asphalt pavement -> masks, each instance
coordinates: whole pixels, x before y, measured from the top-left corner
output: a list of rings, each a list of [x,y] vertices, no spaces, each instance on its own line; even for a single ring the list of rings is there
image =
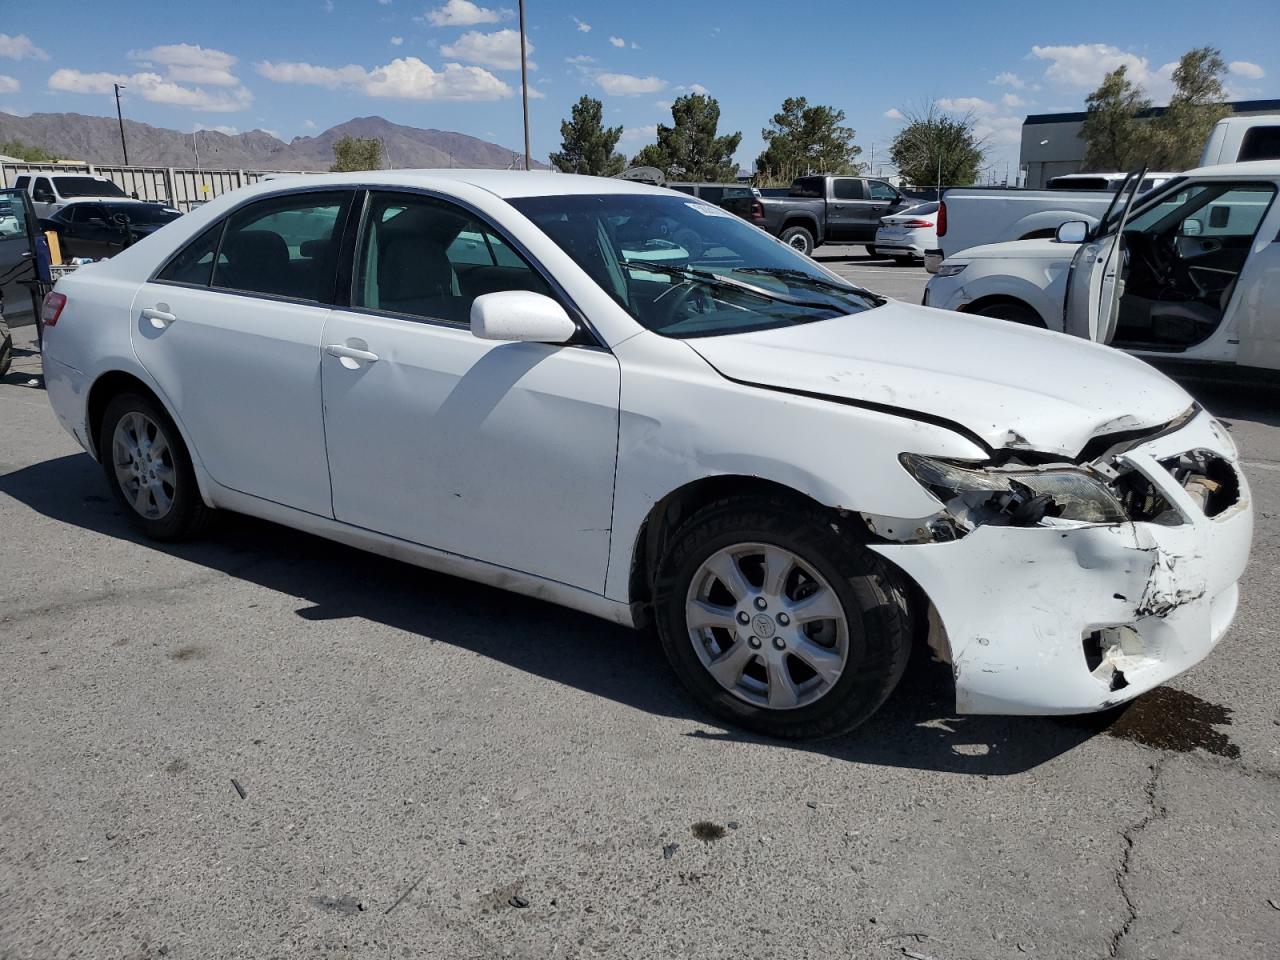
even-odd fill
[[[1216,380],[1185,381],[1209,408],[1225,417],[1244,453],[1258,511],[1255,545],[1236,625],[1207,661],[1116,717],[1055,719],[956,716],[947,671],[919,656],[885,709],[852,736],[810,746],[772,742],[720,726],[679,694],[654,640],[556,607],[412,568],[251,519],[222,515],[205,540],[170,547],[143,542],[130,530],[96,466],[56,424],[39,383],[39,356],[24,348],[0,386],[0,717],[0,958],[262,958],[930,958],[934,960],[1274,957],[1280,949],[1280,659],[1276,654],[1280,580],[1280,392]],[[923,270],[849,259],[837,268],[875,290],[918,302]]]

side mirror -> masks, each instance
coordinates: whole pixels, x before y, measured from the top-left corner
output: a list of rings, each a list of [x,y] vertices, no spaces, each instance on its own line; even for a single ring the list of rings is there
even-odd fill
[[[1085,221],[1068,221],[1061,224],[1057,229],[1055,236],[1055,240],[1060,243],[1067,243],[1076,244],[1083,243],[1087,238],[1089,231],[1089,224]]]
[[[544,295],[527,291],[514,290],[496,292],[477,297],[473,303],[470,316],[470,328],[473,336],[485,340],[538,342],[561,345],[574,338],[578,330],[577,325],[559,303]]]
[[[1203,224],[1199,219],[1193,218],[1189,218],[1183,221],[1181,231],[1182,235],[1187,236],[1200,236],[1203,232]]]

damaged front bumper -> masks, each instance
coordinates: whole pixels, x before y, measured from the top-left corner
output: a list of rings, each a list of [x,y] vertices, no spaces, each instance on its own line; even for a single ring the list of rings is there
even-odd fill
[[[1237,606],[1238,585],[1250,551],[1253,521],[1250,492],[1236,461],[1236,454],[1210,415],[1201,413],[1179,429],[1128,448],[1113,460],[1132,475],[1145,477],[1169,508],[1156,520],[1091,525],[1051,519],[1035,526],[981,526],[950,542],[883,543],[871,546],[914,578],[933,604],[931,645],[952,664],[959,713],[1062,714],[1102,710],[1135,697],[1190,668],[1210,652],[1231,624]],[[1234,472],[1231,502],[1208,505],[1195,486],[1167,465],[1190,452],[1207,456]]]

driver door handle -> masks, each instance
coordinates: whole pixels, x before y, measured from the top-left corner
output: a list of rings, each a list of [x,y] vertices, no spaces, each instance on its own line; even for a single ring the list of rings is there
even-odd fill
[[[341,344],[330,344],[325,347],[326,352],[332,356],[371,363],[376,361],[380,358],[377,354],[370,351],[356,348]]]
[[[155,328],[162,329],[177,319],[176,315],[168,311],[167,304],[161,304],[154,308],[144,308],[141,312],[142,318],[150,321]]]

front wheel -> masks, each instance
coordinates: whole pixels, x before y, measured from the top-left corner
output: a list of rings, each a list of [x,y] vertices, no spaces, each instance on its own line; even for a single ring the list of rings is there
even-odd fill
[[[815,245],[815,240],[813,235],[806,227],[794,226],[786,229],[780,234],[780,239],[789,246],[803,254],[809,255],[813,252]]]
[[[663,648],[679,679],[700,705],[728,721],[774,737],[796,739],[829,737],[848,731],[866,720],[887,698],[901,678],[909,656],[908,610],[903,579],[889,564],[832,527],[832,520],[819,512],[768,499],[740,498],[718,502],[698,512],[678,530],[661,564],[655,590],[656,617]]]
[[[205,524],[209,511],[201,498],[189,457],[176,428],[163,409],[147,396],[126,393],[114,397],[107,405],[99,434],[98,451],[108,483],[117,499],[125,506],[131,523],[149,538],[164,541],[180,540],[193,535]]]

